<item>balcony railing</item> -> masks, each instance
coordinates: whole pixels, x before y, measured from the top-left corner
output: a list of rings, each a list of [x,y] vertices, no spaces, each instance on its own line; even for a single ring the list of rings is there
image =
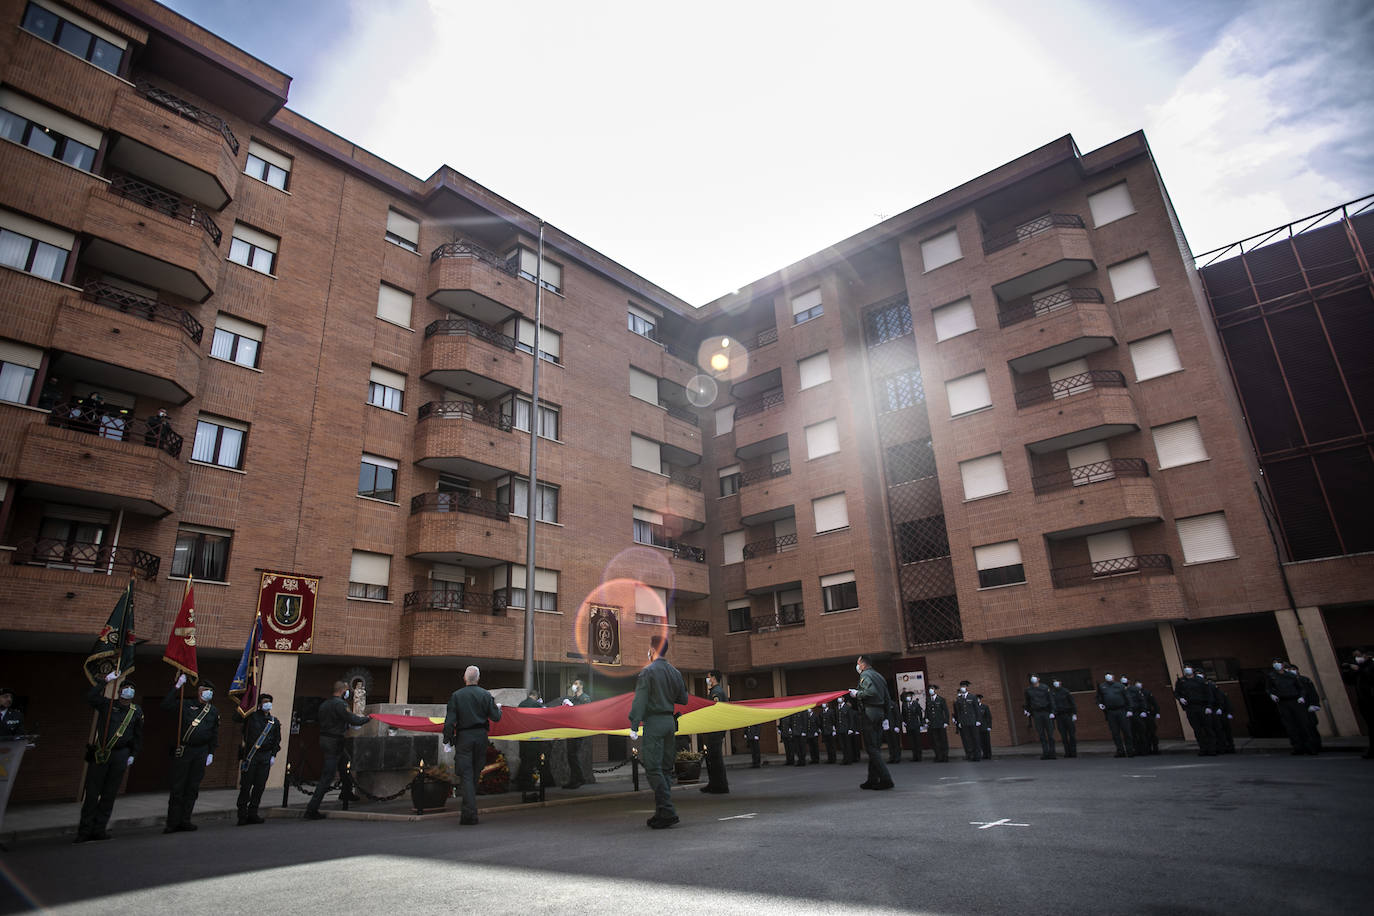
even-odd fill
[[[219,133],[236,156],[239,152],[240,144],[229,125],[221,118],[165,90],[139,79],[135,84],[138,91],[150,100],[188,120],[199,123]]]
[[[699,492],[701,489],[701,478],[693,475],[680,468],[671,467],[667,475],[670,480],[693,491]]]
[[[505,504],[464,492],[429,492],[415,495],[411,501],[411,515],[423,512],[461,512],[501,521],[508,521],[510,512]]]
[[[677,635],[682,636],[690,636],[705,637],[710,635],[710,630],[709,621],[704,620],[677,618],[676,623]]]
[[[1015,402],[1018,409],[1063,398],[1098,388],[1125,388],[1125,378],[1121,372],[1114,370],[1092,370],[1088,372],[1058,380],[1051,383],[1018,390],[1015,394]]]
[[[152,581],[157,577],[160,566],[160,557],[137,548],[39,537],[21,541],[12,553],[12,563],[16,565],[30,565],[92,573],[131,575]]]
[[[706,562],[705,549],[684,544],[669,535],[665,526],[655,523],[637,520],[635,524],[635,537],[636,543],[665,548],[671,550],[674,557],[700,563]]]
[[[505,350],[515,352],[516,342],[514,338],[504,334],[498,329],[473,319],[465,318],[447,318],[433,321],[426,327],[424,335],[426,339],[435,336],[473,336]]]
[[[751,617],[752,629],[756,632],[770,631],[783,627],[791,627],[805,625],[804,610],[801,606],[791,606],[782,609],[777,613]]]
[[[748,543],[743,548],[743,558],[747,560],[780,553],[789,548],[796,547],[798,543],[798,538],[796,534],[790,534],[776,538]]]
[[[738,342],[748,351],[753,351],[777,342],[778,338],[778,332],[776,327],[762,329]]]
[[[783,460],[745,469],[739,475],[739,484],[741,488],[747,486],[767,480],[789,475],[791,471],[790,459]]]
[[[192,226],[199,226],[217,247],[222,240],[222,232],[206,210],[195,202],[131,176],[123,174],[115,174],[110,181],[109,189],[113,193]]]
[[[1078,487],[1120,477],[1149,477],[1148,465],[1145,460],[1137,458],[1114,458],[1103,461],[1038,476],[1032,478],[1033,489],[1036,494],[1041,494]]]
[[[76,399],[54,406],[48,418],[49,425],[97,436],[104,439],[131,442],[162,450],[174,458],[179,457],[183,444],[183,437],[172,430],[169,421],[164,418],[155,417],[145,421],[134,418],[128,410],[115,408],[85,399]]]
[[[679,405],[669,404],[665,408],[668,415],[691,425],[694,427],[699,427],[699,418],[695,411]]]
[[[697,360],[697,350],[695,346],[686,345],[672,339],[663,339],[662,332],[656,331],[655,338],[664,348],[666,352],[684,363],[695,365]]]
[[[473,258],[514,277],[519,277],[518,264],[514,261],[508,261],[490,250],[467,240],[457,240],[439,245],[431,254],[431,264],[442,258]]]
[[[1028,320],[1037,319],[1060,310],[1065,309],[1077,302],[1103,303],[1104,299],[1101,292],[1093,288],[1069,288],[1041,297],[1032,299],[1024,304],[1016,305],[999,311],[999,328],[1005,328]]]
[[[143,296],[102,281],[93,281],[85,284],[82,299],[153,321],[177,325],[194,343],[201,343],[203,336],[203,326],[194,316],[184,309]]]
[[[513,425],[511,417],[485,406],[464,401],[443,401],[441,402],[428,402],[420,406],[417,412],[417,422],[429,419],[463,419],[505,431],[512,431]]]
[[[737,404],[734,415],[736,419],[765,411],[784,404],[784,392],[779,389],[764,394],[758,397]]]
[[[1076,214],[1050,213],[1026,222],[1007,232],[985,238],[983,246],[985,255],[1008,248],[1048,230],[1059,228],[1085,228],[1082,218]]]
[[[404,595],[402,614],[418,611],[444,611],[462,613],[481,613],[493,616],[505,616],[506,608],[503,595],[468,591],[464,589],[417,590]]]
[[[1173,574],[1172,559],[1167,554],[1148,554],[1117,558],[1080,565],[1051,569],[1053,587],[1064,588],[1087,584],[1101,579],[1132,574]]]

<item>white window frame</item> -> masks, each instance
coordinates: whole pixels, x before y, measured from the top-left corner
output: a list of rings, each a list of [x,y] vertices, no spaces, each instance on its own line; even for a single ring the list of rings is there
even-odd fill
[[[385,601],[389,600],[389,581],[392,555],[356,549],[352,551],[347,596],[350,600],[362,600]]]
[[[804,390],[832,381],[832,373],[828,351],[822,351],[798,361],[799,383],[799,389]]]
[[[1109,281],[1112,287],[1114,301],[1119,302],[1146,293],[1159,287],[1148,252],[1107,267]]]
[[[992,407],[992,402],[988,378],[986,370],[979,370],[945,382],[945,387],[951,418],[967,415]]]
[[[1209,458],[1197,416],[1150,428],[1157,455],[1157,466],[1160,470],[1177,467],[1209,460]]]
[[[838,453],[840,449],[839,431],[837,418],[829,418],[804,428],[808,460],[816,459]]]
[[[393,208],[388,208],[385,232],[384,236],[385,240],[401,248],[418,254],[418,245],[420,221]]]
[[[215,327],[212,336],[212,346],[210,356],[215,359],[252,369],[260,369],[262,345],[265,330],[262,326],[241,320],[220,311],[216,317]],[[253,342],[252,361],[246,362],[240,358],[244,340]],[[224,352],[227,346],[227,356]]]
[[[798,325],[822,316],[824,312],[821,287],[816,287],[791,298],[791,307],[794,325]]]
[[[373,364],[370,369],[367,404],[401,414],[404,410],[404,401],[406,381],[405,375]]]
[[[1224,510],[1190,517],[1176,519],[1176,526],[1184,558],[1185,566],[1234,559],[1238,556],[1226,519]]]
[[[1128,348],[1137,382],[1141,382],[1182,371],[1183,367],[1172,332],[1165,331],[1130,343]]]
[[[957,227],[953,227],[945,231],[924,240],[920,243],[923,265],[923,272],[927,273],[963,258]]]
[[[236,222],[232,230],[230,249],[227,260],[268,276],[276,277],[275,270],[279,249],[280,239],[240,223]]]
[[[202,413],[197,418],[197,424],[193,439],[191,461],[198,464],[233,470],[242,470],[245,459],[247,438],[250,430],[249,424],[209,414]],[[227,442],[237,438],[236,462],[227,464],[222,460]],[[211,450],[211,457],[196,457],[197,453],[202,451],[198,446],[207,441],[206,437],[213,436],[213,444],[209,446]],[[239,433],[237,437],[225,436],[226,431]]]
[[[387,322],[407,329],[411,328],[414,298],[413,294],[398,287],[382,282],[379,287],[376,317]]]
[[[816,535],[848,529],[850,524],[847,508],[846,494],[842,492],[817,498],[811,500]]]
[[[293,163],[293,158],[268,147],[250,138],[244,173],[252,178],[286,192]]]
[[[1095,229],[1124,218],[1135,213],[1136,209],[1125,180],[1088,195],[1088,202]]]
[[[935,308],[932,312],[937,342],[942,342],[977,330],[976,316],[974,312],[971,297],[966,297]]]
[[[1009,492],[1009,488],[1002,453],[999,452],[959,462],[959,468],[966,502],[984,498]]]

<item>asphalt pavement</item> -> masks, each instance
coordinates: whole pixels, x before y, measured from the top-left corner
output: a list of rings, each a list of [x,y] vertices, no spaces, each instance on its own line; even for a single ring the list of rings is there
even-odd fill
[[[674,792],[682,822],[670,830],[648,830],[651,795],[604,783],[578,803],[484,809],[479,826],[461,827],[453,817],[417,820],[272,817],[264,826],[234,827],[230,821],[208,822],[194,835],[132,829],[107,842],[74,846],[54,841],[14,846],[0,858],[0,912],[223,914],[373,911],[571,913],[888,913],[1293,913],[1368,912],[1374,860],[1374,763],[1350,752],[1312,758],[1260,753],[1208,759],[1180,754],[1130,759],[1090,756],[1052,761],[1010,756],[983,763],[901,764],[892,767],[895,790],[862,792],[863,765],[730,770],[730,795],[706,795],[687,785]]]

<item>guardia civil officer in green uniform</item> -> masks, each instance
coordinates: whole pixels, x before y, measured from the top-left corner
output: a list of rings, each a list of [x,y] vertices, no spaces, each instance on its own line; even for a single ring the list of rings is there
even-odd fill
[[[346,701],[352,696],[347,683],[337,680],[333,686],[333,695],[321,703],[316,714],[319,730],[319,743],[323,759],[321,774],[303,816],[307,820],[325,819],[327,815],[319,809],[324,796],[329,791],[337,774],[341,778],[340,799],[351,796],[353,786],[345,739],[346,729],[361,727],[371,720],[371,715],[354,714]]]
[[[851,695],[863,705],[863,740],[868,759],[868,779],[860,785],[861,789],[883,790],[893,788],[894,784],[882,756],[881,744],[884,720],[891,702],[890,694],[885,680],[871,666],[871,658],[867,655],[860,655],[856,661],[856,670],[859,675],[859,686],[850,690]]]
[[[669,778],[674,766],[676,725],[675,706],[688,704],[687,688],[681,673],[665,659],[669,642],[662,635],[653,635],[647,655],[650,663],[639,672],[629,717],[631,740],[643,726],[641,753],[647,777],[655,799],[655,813],[646,823],[653,829],[669,828],[680,821],[672,804]]]
[[[272,715],[273,697],[269,694],[261,694],[258,709],[249,714],[243,721],[243,738],[240,750],[240,789],[237,799],[238,826],[264,823],[258,812],[270,769],[281,746],[281,732],[280,721]]]
[[[213,705],[214,687],[208,680],[203,680],[196,686],[193,697],[180,700],[178,694],[180,688],[187,680],[182,673],[161,703],[163,710],[176,711],[180,705],[181,713],[172,765],[170,794],[164,833],[196,830],[197,826],[190,821],[206,767],[213,762],[213,753],[218,743],[219,713]]]
[[[480,668],[471,665],[466,668],[464,676],[465,686],[450,695],[443,730],[443,739],[447,750],[453,749],[456,768],[461,776],[462,790],[461,825],[476,825],[478,821],[476,798],[476,781],[483,768],[488,744],[489,722],[501,720],[502,707],[486,689],[479,686]]]
[[[86,702],[97,711],[97,719],[94,743],[88,746],[86,779],[76,843],[111,838],[106,829],[125,772],[141,749],[142,741],[143,712],[133,700],[136,694],[135,684],[125,680],[120,687],[116,699],[112,701],[103,695],[104,684],[93,685],[87,693]],[[106,682],[115,680],[118,674],[112,671],[106,677]]]
[[[701,792],[712,794],[727,794],[729,790],[722,749],[725,732],[709,732],[703,735],[706,753],[706,763],[708,774],[708,785],[701,787]],[[717,703],[729,701],[725,690],[720,682],[721,672],[714,669],[707,674],[708,698]]]

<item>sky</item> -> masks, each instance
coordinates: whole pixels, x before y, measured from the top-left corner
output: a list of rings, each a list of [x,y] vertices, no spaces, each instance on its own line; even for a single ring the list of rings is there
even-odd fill
[[[289,108],[424,179],[444,163],[695,306],[703,305],[1068,133],[1084,153],[1143,128],[1195,254],[1374,192],[1374,4],[1366,0],[1059,0],[1031,3],[990,0],[663,2],[523,0],[517,4],[455,0],[162,0],[172,8],[293,77]]]

